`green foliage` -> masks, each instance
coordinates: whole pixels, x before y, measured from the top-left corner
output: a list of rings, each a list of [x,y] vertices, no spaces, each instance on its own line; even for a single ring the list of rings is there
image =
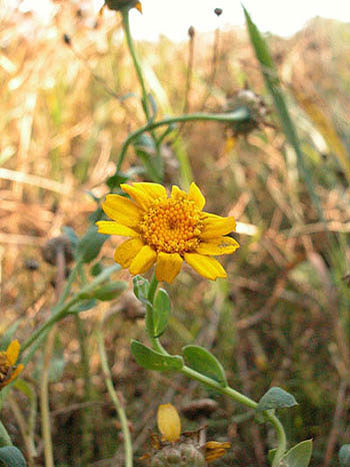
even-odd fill
[[[219,361],[206,349],[202,347],[195,345],[188,345],[183,348],[183,354],[186,361],[191,368],[200,373],[218,382],[223,387],[227,386],[227,382],[224,369]]]
[[[7,446],[0,448],[0,464],[6,467],[25,467],[27,464],[23,455],[19,449],[17,447],[13,446]]]
[[[350,444],[345,444],[340,448],[338,456],[341,467],[349,467],[350,465]]]
[[[137,363],[141,366],[146,369],[158,371],[179,371],[183,366],[183,361],[182,357],[178,356],[170,356],[162,354],[153,350],[139,342],[132,339],[131,346],[131,351]]]
[[[77,246],[76,251],[76,255],[77,261],[80,261],[84,263],[88,263],[95,259],[98,255],[104,243],[110,236],[98,233],[97,226],[93,225],[88,228],[85,234],[80,240]]]
[[[313,201],[319,212],[320,217],[323,217],[318,197],[315,192],[312,174],[306,165],[304,160],[304,156],[297,133],[295,126],[291,118],[275,67],[267,45],[265,41],[257,27],[253,22],[248,12],[243,6],[244,13],[246,19],[248,32],[257,58],[261,66],[261,70],[265,80],[266,85],[273,99],[277,113],[278,113],[282,127],[287,139],[293,148],[297,157],[299,167],[301,174],[304,179],[308,189],[310,197]]]
[[[267,391],[259,401],[258,405],[256,409],[259,413],[260,412],[273,409],[282,408],[289,408],[297,405],[298,404],[295,399],[293,395],[290,394],[282,389],[278,387],[272,387]]]
[[[282,461],[286,467],[307,467],[310,463],[312,452],[312,440],[306,440],[301,442],[295,446],[290,449],[284,456]]]
[[[142,276],[140,275],[136,275],[133,279],[133,290],[136,297],[145,305],[152,305],[149,301],[148,299],[149,287],[150,286],[149,281]]]
[[[155,297],[153,305],[153,337],[160,337],[164,332],[166,328],[168,323],[171,306],[170,299],[167,291],[161,288],[158,291]]]

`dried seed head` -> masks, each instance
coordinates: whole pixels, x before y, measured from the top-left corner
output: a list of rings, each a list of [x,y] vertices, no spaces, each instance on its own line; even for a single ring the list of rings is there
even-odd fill
[[[269,110],[264,101],[263,98],[249,89],[241,89],[232,99],[228,99],[225,106],[225,111],[231,112],[242,107],[248,107],[250,112],[250,116],[248,120],[230,125],[233,130],[235,136],[243,134],[244,135],[249,133],[260,126],[260,125],[265,123],[265,118],[268,114]]]
[[[42,255],[44,260],[49,264],[56,265],[57,257],[61,250],[65,257],[66,264],[72,263],[73,259],[73,254],[70,239],[65,235],[60,235],[62,236],[55,237],[49,240],[45,244],[42,249]]]
[[[163,447],[160,451],[156,453],[151,462],[151,467],[171,467],[175,466],[182,467],[188,466],[197,467],[205,467],[206,465],[205,457],[203,453],[199,447],[189,443],[185,442],[171,446],[167,446]]]
[[[190,26],[188,30],[188,34],[191,39],[193,39],[195,35],[195,28],[192,26]]]
[[[193,420],[198,419],[204,417],[209,417],[216,411],[218,407],[218,403],[212,399],[207,398],[205,399],[200,399],[195,401],[191,401],[191,402],[183,406],[181,411],[187,418]]]

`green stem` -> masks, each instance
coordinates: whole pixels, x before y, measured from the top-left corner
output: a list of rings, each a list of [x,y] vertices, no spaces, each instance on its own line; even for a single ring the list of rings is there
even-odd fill
[[[255,410],[258,405],[255,401],[228,386],[224,387],[214,380],[186,366],[181,369],[181,373],[206,385],[228,396],[237,402]],[[283,426],[279,420],[275,415],[265,411],[264,414],[265,418],[273,425],[277,435],[277,448],[272,465],[272,467],[277,467],[284,454],[286,451],[286,435]]]
[[[155,122],[150,122],[132,133],[128,137],[123,144],[118,162],[116,167],[116,171],[119,171],[126,155],[129,146],[135,139],[146,131],[150,131],[161,126],[174,124],[178,122],[201,121],[213,121],[230,123],[249,119],[249,111],[247,107],[242,107],[231,113],[219,114],[196,113],[175,117],[171,117]]]
[[[79,315],[74,315],[75,319],[80,350],[83,380],[84,380],[84,402],[92,401],[92,388],[89,363],[89,354],[86,339],[87,337],[83,321]],[[91,408],[87,407],[81,414],[82,431],[81,435],[82,437],[82,461],[87,464],[91,459],[93,444],[93,432]],[[77,266],[82,285],[87,286],[87,280],[84,268],[83,263],[79,262]]]
[[[128,421],[123,407],[114,388],[113,384],[110,370],[108,364],[107,357],[102,334],[101,329],[98,329],[97,334],[99,352],[101,364],[105,379],[105,381],[108,391],[116,409],[120,422],[122,429],[123,437],[124,441],[125,459],[125,467],[133,467],[133,458],[132,445],[130,433],[128,425]]]
[[[256,409],[257,405],[258,405],[255,401],[233,389],[228,386],[224,387],[216,381],[186,366],[181,369],[181,372],[192,379],[194,379],[228,396],[238,402],[250,408]]]
[[[120,265],[116,264],[108,268],[107,268],[92,281],[84,287],[67,302],[64,305],[63,303],[59,305],[54,308],[54,312],[47,321],[34,332],[21,347],[21,354],[35,342],[43,333],[51,328],[54,324],[62,319],[68,315],[71,307],[81,300],[85,298],[84,296],[89,295],[98,285],[107,280],[112,273],[120,269]]]
[[[277,435],[277,448],[272,463],[272,467],[278,467],[282,458],[286,451],[287,445],[286,435],[283,426],[280,421],[275,415],[265,412],[266,417],[274,427]]]
[[[129,17],[129,8],[127,7],[121,10],[122,17],[122,21],[128,46],[133,62],[136,73],[141,86],[142,92],[142,103],[145,114],[148,122],[150,121],[150,116],[148,102],[148,98],[142,71],[136,52],[132,38],[130,30]]]

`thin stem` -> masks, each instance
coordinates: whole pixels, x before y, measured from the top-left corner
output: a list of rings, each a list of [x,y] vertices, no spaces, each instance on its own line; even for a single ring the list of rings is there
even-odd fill
[[[278,467],[283,456],[286,451],[287,445],[286,435],[282,424],[278,418],[274,415],[264,412],[266,417],[274,427],[277,435],[277,448],[272,463],[272,467]]]
[[[128,425],[128,421],[123,407],[115,390],[113,384],[110,370],[108,364],[106,352],[102,333],[100,328],[97,332],[97,336],[99,352],[103,374],[104,372],[105,381],[108,391],[116,409],[120,422],[122,429],[123,437],[124,441],[125,459],[125,467],[133,467],[133,458],[132,445],[130,433]]]
[[[22,346],[21,349],[21,355],[29,347],[45,332],[51,328],[54,324],[62,319],[68,315],[71,307],[81,300],[81,296],[91,293],[98,285],[107,280],[112,273],[120,269],[119,265],[116,264],[108,268],[107,268],[92,281],[87,285],[81,289],[78,293],[73,296],[71,300],[54,308],[54,312],[48,320],[32,334]]]
[[[146,132],[165,125],[171,125],[177,122],[202,121],[213,121],[230,123],[231,122],[244,121],[249,119],[249,109],[245,107],[242,107],[231,113],[219,114],[196,113],[175,117],[171,117],[155,122],[148,123],[134,132],[130,134],[123,144],[118,162],[116,167],[116,171],[119,171],[126,155],[129,145],[140,135]]]
[[[92,398],[92,389],[90,373],[88,347],[86,341],[87,337],[83,321],[78,314],[74,316],[77,330],[77,334],[79,343],[82,372],[84,383],[84,402],[89,402]],[[93,436],[93,431],[91,413],[91,408],[87,407],[84,411],[81,412],[82,434],[82,461],[87,464],[91,458],[93,443],[92,444]],[[83,264],[80,261],[77,265],[78,272],[83,286],[87,286],[87,280]]]
[[[145,114],[148,122],[150,121],[150,115],[148,103],[148,98],[144,80],[141,67],[138,59],[130,31],[129,16],[129,8],[124,8],[126,9],[121,10],[122,17],[122,21],[128,46],[133,62],[134,66],[142,91],[142,103]]]
[[[233,389],[228,386],[224,387],[216,381],[186,366],[181,369],[181,372],[192,379],[194,379],[212,388],[217,390],[222,393],[227,395],[231,398],[240,403],[250,408],[255,409],[258,404],[253,400],[248,397],[241,394],[237,391]]]

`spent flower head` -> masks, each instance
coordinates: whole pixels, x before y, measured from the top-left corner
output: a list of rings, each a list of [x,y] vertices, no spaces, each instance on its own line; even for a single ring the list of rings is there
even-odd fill
[[[140,1],[136,0],[105,0],[105,5],[109,7],[112,10],[120,11],[121,10],[127,8],[129,9],[134,7],[139,11],[142,13],[142,6]]]
[[[235,239],[225,236],[235,229],[235,219],[231,217],[223,217],[201,211],[205,204],[205,199],[196,184],[192,182],[188,194],[177,187],[173,185],[170,198],[162,185],[154,183],[121,184],[122,190],[129,195],[131,199],[115,194],[107,195],[106,199],[102,206],[105,213],[113,220],[96,222],[100,233],[130,237],[116,249],[114,256],[115,261],[135,275],[143,273],[156,263],[155,273],[157,280],[171,283],[180,271],[183,261],[187,262],[195,271],[205,278],[212,280],[226,277],[226,273],[223,267],[213,256],[232,253],[240,246]]]
[[[188,432],[181,434],[181,425],[180,418],[176,409],[172,404],[166,404],[158,406],[157,419],[157,423],[158,429],[161,434],[160,438],[153,433],[151,438],[152,442],[153,453],[144,455],[142,459],[146,460],[150,459],[152,467],[182,466],[203,467],[207,465],[207,463],[217,459],[225,454],[230,445],[228,442],[222,443],[215,441],[210,441],[201,446],[199,442],[199,431]]]
[[[15,365],[18,358],[20,347],[18,340],[13,340],[9,345],[6,351],[0,351],[0,389],[1,389],[10,383],[20,374],[24,367],[24,364]]]

